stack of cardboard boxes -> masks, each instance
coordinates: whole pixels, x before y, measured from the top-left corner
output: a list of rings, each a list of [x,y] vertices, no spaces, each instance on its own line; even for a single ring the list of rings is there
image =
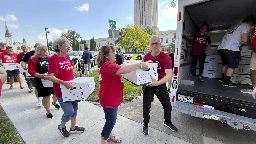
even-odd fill
[[[238,84],[240,84],[251,85],[250,72],[250,67],[251,53],[252,51],[247,48],[249,47],[243,46],[241,52],[241,59],[239,63],[239,65],[237,69],[235,69],[233,76],[231,79],[232,82]],[[210,78],[221,78],[222,74],[222,64],[221,58],[217,50],[217,47],[212,47],[207,49],[205,62],[204,67],[203,77]],[[197,74],[199,73],[199,71],[197,68]],[[196,67],[199,68],[199,65]]]

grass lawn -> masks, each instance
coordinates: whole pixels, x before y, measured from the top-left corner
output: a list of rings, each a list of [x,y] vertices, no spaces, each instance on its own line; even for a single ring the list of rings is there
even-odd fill
[[[124,103],[129,102],[130,102],[135,99],[139,96],[140,96],[142,92],[142,88],[141,86],[137,86],[128,81],[124,79],[123,78],[124,86]],[[99,82],[98,73],[97,71],[93,71],[93,75],[95,80],[96,86],[95,84],[95,89],[94,91],[88,99],[88,101],[97,102],[99,102],[98,97]]]
[[[0,143],[3,144],[20,144],[24,143],[22,139],[18,133],[10,120],[4,111],[1,105],[0,106]]]

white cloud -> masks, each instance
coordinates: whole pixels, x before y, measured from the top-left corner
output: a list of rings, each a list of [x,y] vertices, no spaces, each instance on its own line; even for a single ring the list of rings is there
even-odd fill
[[[131,20],[132,18],[131,14],[128,18],[127,16],[126,18]]]
[[[49,33],[48,32],[47,37],[49,41],[53,40],[53,38],[57,38],[61,36],[61,33],[64,33],[68,31],[68,29],[60,30],[56,28],[50,28],[48,29]],[[46,38],[45,33],[43,34],[38,35],[38,38],[41,40],[46,40]]]
[[[89,9],[89,4],[87,3],[84,4],[78,7],[75,7],[77,10],[82,12],[83,11],[88,11]]]
[[[7,24],[8,28],[15,28],[15,29],[19,28],[20,25],[18,24],[9,23]]]
[[[167,0],[163,2],[158,5],[159,15],[159,17],[158,26],[160,30],[175,30],[177,26],[177,17],[178,9],[178,5],[177,5],[173,8],[171,4],[172,0]]]
[[[14,22],[18,21],[17,17],[15,15],[11,14],[12,15],[8,15],[5,17],[0,16],[0,21],[5,21],[10,22],[10,21]]]

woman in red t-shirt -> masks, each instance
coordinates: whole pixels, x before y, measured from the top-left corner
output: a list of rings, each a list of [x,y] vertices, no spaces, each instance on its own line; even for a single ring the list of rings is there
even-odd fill
[[[108,141],[112,141],[117,143],[121,143],[122,140],[118,137],[117,137],[112,134],[112,130],[116,122],[118,107],[121,104],[123,100],[123,89],[124,87],[121,74],[123,74],[128,73],[141,68],[141,69],[146,70],[148,69],[147,65],[143,62],[135,64],[125,66],[121,66],[115,63],[115,58],[116,54],[115,50],[113,46],[102,46],[97,59],[99,70],[100,87],[99,90],[98,94],[100,103],[105,113],[105,117],[106,121],[101,134],[102,138],[101,139],[101,144],[106,144],[108,139]]]
[[[11,46],[7,46],[6,48],[6,52],[2,53],[0,59],[0,61],[1,59],[3,64],[14,64],[18,65],[17,60],[17,54],[13,52],[13,50]],[[13,87],[14,79],[14,75],[18,81],[20,85],[20,89],[21,89],[25,88],[22,85],[22,81],[20,76],[20,72],[18,68],[14,70],[7,70],[7,75],[10,79],[10,89],[14,88]]]
[[[71,102],[63,102],[62,96],[64,96],[64,95],[61,91],[60,84],[64,85],[68,89],[72,88],[72,83],[67,81],[73,80],[74,78],[74,73],[78,76],[84,76],[79,73],[73,70],[72,62],[68,56],[68,52],[70,48],[70,44],[68,40],[68,39],[62,37],[57,39],[53,42],[53,48],[56,53],[50,57],[49,63],[48,74],[48,79],[53,82],[53,89],[55,94],[64,113],[61,119],[61,123],[62,124],[58,125],[58,129],[60,132],[64,137],[69,137],[70,133],[79,132],[83,132],[85,129],[81,127],[76,126],[76,121],[78,106],[78,102],[75,101]],[[70,131],[69,133],[66,129],[66,124],[70,119],[71,121],[71,126]]]
[[[35,78],[36,87],[37,91],[39,97],[43,97],[42,102],[43,105],[46,111],[46,117],[48,118],[52,118],[53,116],[50,111],[50,96],[54,94],[53,88],[51,87],[44,87],[42,80],[43,79],[47,80],[47,76],[45,74],[49,73],[48,72],[49,59],[48,50],[46,46],[42,45],[38,45],[35,51],[35,52],[34,56],[31,57],[28,62],[28,72],[31,76]],[[55,98],[53,102],[54,106],[59,109],[60,107],[57,103],[56,105],[57,98]]]

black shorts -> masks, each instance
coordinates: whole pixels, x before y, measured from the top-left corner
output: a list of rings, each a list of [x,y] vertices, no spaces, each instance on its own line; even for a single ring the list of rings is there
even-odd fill
[[[232,69],[238,68],[239,62],[241,59],[241,52],[239,51],[235,51],[224,49],[220,49],[219,51],[220,57],[221,55],[222,65],[226,65],[230,68],[234,68]]]

